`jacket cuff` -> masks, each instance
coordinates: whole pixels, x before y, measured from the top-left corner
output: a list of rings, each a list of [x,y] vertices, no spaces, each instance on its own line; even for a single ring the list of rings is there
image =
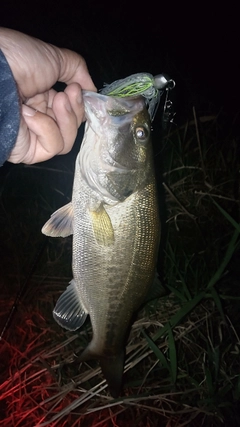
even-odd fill
[[[2,51],[0,49],[0,167],[7,160],[15,144],[17,137],[19,129],[21,117],[21,106],[18,91],[17,85],[14,79],[12,72],[6,59]]]

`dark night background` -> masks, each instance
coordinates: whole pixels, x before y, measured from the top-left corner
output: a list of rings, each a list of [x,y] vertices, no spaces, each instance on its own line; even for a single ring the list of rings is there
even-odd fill
[[[210,109],[217,112],[222,108],[231,113],[238,112],[239,78],[238,58],[239,54],[239,37],[237,25],[237,14],[230,2],[215,6],[209,2],[205,5],[201,2],[192,2],[187,5],[181,2],[177,5],[172,2],[139,2],[122,0],[121,2],[73,0],[58,2],[44,0],[39,2],[9,0],[1,5],[0,25],[19,30],[54,44],[75,50],[84,56],[88,64],[90,72],[97,87],[101,88],[106,79],[108,83],[136,72],[149,72],[155,75],[166,71],[176,82],[176,106],[179,122],[194,105],[201,112]]]
[[[84,56],[96,88],[101,89],[103,85],[139,72],[147,72],[153,75],[165,72],[177,83],[173,93],[174,108],[176,112],[175,123],[181,130],[181,125],[193,120],[193,106],[199,119],[204,116],[219,117],[217,128],[224,134],[219,136],[214,129],[207,140],[203,139],[209,176],[214,176],[214,191],[236,200],[236,204],[223,205],[235,221],[239,223],[239,160],[239,115],[240,75],[239,58],[239,15],[230,2],[218,3],[188,2],[187,6],[182,2],[173,2],[117,0],[108,1],[80,0],[57,1],[3,0],[0,7],[0,26],[18,30],[52,44],[74,50]],[[82,125],[72,152],[64,156],[58,156],[44,163],[30,166],[5,163],[0,170],[0,291],[3,296],[0,320],[0,334],[6,322],[15,299],[21,290],[26,290],[19,313],[45,306],[46,319],[52,318],[51,312],[56,292],[65,287],[71,277],[71,249],[70,240],[49,239],[45,245],[46,238],[40,232],[42,226],[54,211],[70,201],[74,169],[74,161],[80,146],[83,133]],[[229,236],[228,228],[220,228],[225,219],[217,212],[222,221],[215,223],[214,206],[204,199],[200,205],[200,224],[206,232],[206,253],[214,252],[214,244],[222,244],[222,236]],[[196,141],[192,143],[192,134],[196,131],[194,125],[189,131],[189,139],[181,149],[183,139],[176,137],[172,142],[173,163],[176,152],[183,164],[188,165],[188,151],[190,146],[189,158],[193,157],[193,165],[202,166]],[[203,244],[198,238],[191,217],[185,228],[182,224],[184,239],[178,238],[183,248],[189,247],[189,252],[199,254]],[[159,110],[153,123],[153,147],[158,150],[156,162],[160,167],[156,172],[159,179],[165,156],[160,154],[163,143],[161,127],[161,113]],[[196,182],[182,181],[193,213],[197,203],[193,191]],[[239,293],[239,251],[236,255],[236,268],[230,278],[233,295]],[[196,175],[197,189],[211,193],[205,182],[205,177]],[[9,337],[14,339],[17,317],[16,312],[13,325],[8,325]],[[239,372],[238,357],[226,350],[230,355],[228,360],[236,359],[236,382]],[[193,266],[197,266],[196,278],[203,265],[193,257]],[[239,306],[238,301],[235,307],[238,326]],[[219,315],[214,325],[216,329],[220,328]],[[161,212],[163,225],[166,221],[166,212]],[[24,347],[30,338],[23,336],[22,341]],[[218,253],[215,261],[218,267],[221,258]],[[35,267],[35,279],[28,280]],[[174,227],[173,240],[175,246],[177,233]],[[223,174],[220,167],[223,163],[226,167]],[[8,372],[8,356],[4,356]],[[226,346],[233,335],[226,337]],[[162,244],[164,248],[165,239],[163,230]],[[190,183],[189,188],[185,188],[185,182]],[[200,271],[203,277],[209,273]],[[238,402],[235,410],[239,414]],[[41,247],[45,248],[39,257]],[[41,260],[36,267],[38,256]],[[0,375],[2,360],[0,355]],[[236,389],[239,394],[239,381]]]

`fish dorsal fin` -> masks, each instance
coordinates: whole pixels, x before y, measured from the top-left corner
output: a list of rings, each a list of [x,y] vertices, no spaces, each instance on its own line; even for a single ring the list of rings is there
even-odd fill
[[[114,232],[111,220],[108,214],[102,204],[101,204],[99,208],[93,211],[89,210],[93,229],[96,240],[99,245],[108,246],[112,245],[114,242]]]
[[[56,322],[62,327],[71,331],[74,331],[81,327],[84,323],[88,314],[82,307],[79,298],[74,280],[72,280],[67,288],[59,298],[53,311],[53,316]]]
[[[42,229],[42,233],[48,236],[55,237],[66,237],[72,234],[73,234],[72,224],[73,220],[73,213],[72,202],[70,202],[59,209],[52,214],[50,218],[45,224]]]

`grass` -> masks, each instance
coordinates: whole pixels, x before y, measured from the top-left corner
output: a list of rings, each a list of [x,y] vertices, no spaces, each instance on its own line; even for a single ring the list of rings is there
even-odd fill
[[[222,112],[219,116],[200,115],[194,110],[185,125],[171,128],[159,144],[158,134],[153,132],[156,164],[161,172],[158,176],[163,230],[162,251],[159,264],[163,265],[164,279],[170,295],[146,305],[138,314],[129,336],[124,377],[124,396],[114,400],[109,396],[97,362],[77,364],[75,355],[85,347],[91,336],[90,322],[77,333],[66,332],[54,323],[51,313],[56,300],[71,278],[71,239],[43,239],[39,231],[50,213],[70,199],[73,174],[73,156],[69,155],[34,167],[14,166],[4,170],[1,203],[2,244],[4,273],[1,280],[1,325],[4,325],[16,297],[25,282],[25,289],[17,305],[17,309],[0,345],[0,426],[28,427],[59,426],[103,427],[114,426],[214,426],[239,426],[240,370],[239,354],[240,350],[239,239],[239,172],[240,164],[239,147],[231,131],[232,127]],[[40,248],[42,252],[27,283],[25,279]]]

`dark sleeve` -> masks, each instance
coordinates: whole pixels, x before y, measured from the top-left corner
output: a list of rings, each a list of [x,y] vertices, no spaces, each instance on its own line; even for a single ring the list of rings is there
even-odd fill
[[[21,113],[20,103],[17,86],[15,81],[11,70],[1,50],[0,51],[0,167],[8,159],[9,155],[15,144],[18,133],[20,123]]]

